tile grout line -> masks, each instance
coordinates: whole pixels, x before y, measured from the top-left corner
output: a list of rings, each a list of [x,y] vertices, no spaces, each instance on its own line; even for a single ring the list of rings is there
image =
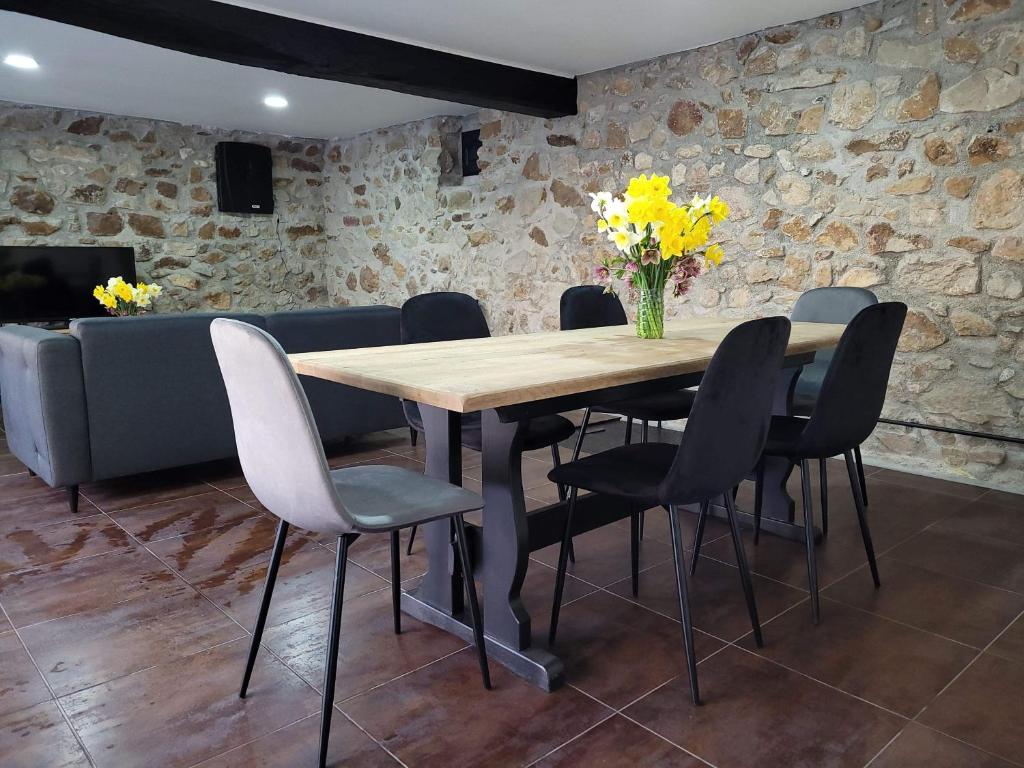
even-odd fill
[[[26,645],[17,628],[4,607],[0,603],[0,611],[10,624],[14,633],[26,654],[35,672],[39,675],[51,698],[46,702],[39,702],[30,706],[36,706],[40,703],[47,703],[52,702],[57,709],[66,725],[91,765],[95,767],[98,765],[61,702],[46,677],[40,669],[33,655]],[[16,711],[23,711],[30,707],[26,707]]]

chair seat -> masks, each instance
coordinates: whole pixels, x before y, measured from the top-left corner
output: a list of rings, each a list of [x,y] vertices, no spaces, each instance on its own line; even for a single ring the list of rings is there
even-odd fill
[[[358,465],[330,471],[331,480],[346,509],[353,519],[357,532],[386,532],[424,523],[456,514],[483,509],[483,499],[476,494],[438,479],[432,478],[403,468],[384,465]]]
[[[593,412],[618,414],[641,421],[665,421],[688,418],[696,393],[690,390],[678,390],[621,400],[592,407]]]
[[[548,476],[552,482],[595,492],[629,499],[653,506],[659,503],[658,489],[671,467],[678,449],[677,445],[664,443],[639,443],[619,447],[563,464],[553,469]]]
[[[809,419],[798,416],[784,416],[776,415],[771,418],[768,437],[763,453],[767,455],[792,457],[796,455],[800,438],[808,423]]]
[[[534,417],[528,421],[523,439],[523,450],[528,451],[546,447],[570,438],[575,432],[575,427],[571,421],[558,415]],[[479,411],[462,415],[462,446],[479,452],[482,448],[482,420]],[[424,432],[422,419],[418,407],[406,409],[407,420],[417,431]]]

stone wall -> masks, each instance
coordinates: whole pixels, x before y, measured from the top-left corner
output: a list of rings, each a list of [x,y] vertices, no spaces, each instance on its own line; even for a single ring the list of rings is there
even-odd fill
[[[603,247],[584,195],[597,190],[621,191],[630,176],[642,171],[669,174],[679,194],[714,191],[731,203],[734,217],[722,230],[728,260],[668,310],[674,315],[755,316],[788,311],[802,290],[823,285],[863,286],[912,307],[885,407],[887,416],[1020,436],[1024,433],[1024,190],[1020,161],[1024,147],[1024,78],[1024,2],[1017,0],[898,0],[868,6],[581,78],[579,116],[554,121],[484,111],[480,177],[450,186],[452,119],[428,120],[329,144],[325,164],[326,289],[333,302],[399,302],[418,292],[448,288],[478,295],[497,334],[557,327],[558,297],[565,287],[586,281]],[[1024,451],[1006,444],[882,426],[865,449],[869,461],[1024,491]]]
[[[322,232],[322,142],[205,129],[171,123],[0,103],[0,243],[7,245],[114,245],[135,247],[139,279],[159,282],[166,290],[157,303],[157,310],[238,309],[268,310],[322,303],[325,297],[323,276],[325,241]],[[217,213],[213,146],[227,139],[268,144],[274,151],[275,215],[243,216]]]

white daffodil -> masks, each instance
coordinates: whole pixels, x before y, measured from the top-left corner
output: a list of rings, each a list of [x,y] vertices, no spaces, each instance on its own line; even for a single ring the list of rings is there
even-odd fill
[[[639,241],[640,237],[631,231],[623,230],[619,230],[609,233],[608,238],[620,251],[626,252]]]
[[[614,230],[627,228],[628,224],[628,213],[626,205],[623,201],[612,199],[606,206],[604,210],[604,217],[608,224],[609,228]]]
[[[601,213],[601,210],[611,202],[613,196],[608,192],[599,192],[597,193],[591,193],[592,200],[591,207],[592,211],[596,213]]]

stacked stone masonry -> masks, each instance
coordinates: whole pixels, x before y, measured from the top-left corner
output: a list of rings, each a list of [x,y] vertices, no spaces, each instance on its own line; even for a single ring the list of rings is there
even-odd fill
[[[397,303],[418,292],[442,289],[470,291],[482,301],[497,334],[558,328],[558,296],[567,286],[590,281],[591,267],[608,245],[596,232],[586,192],[622,190],[629,177],[640,172],[667,174],[681,196],[715,191],[731,204],[734,216],[722,230],[728,261],[699,280],[685,300],[669,302],[670,315],[750,317],[788,311],[801,292],[819,285],[861,286],[911,307],[884,413],[891,417],[1017,436],[1024,435],[1024,92],[1024,4],[1019,0],[905,0],[871,5],[580,78],[579,116],[550,121],[491,111],[481,113],[481,176],[453,186],[441,181],[450,137],[459,130],[456,118],[426,120],[329,144],[325,160],[326,289],[332,301]],[[881,426],[865,449],[870,461],[1024,491],[1024,451],[1009,444]]]
[[[142,274],[170,288],[165,307],[266,308],[312,304],[400,303],[411,294],[446,289],[470,292],[481,300],[495,334],[558,328],[558,297],[567,286],[589,281],[593,265],[610,246],[596,231],[587,192],[620,190],[638,172],[667,174],[680,197],[715,191],[731,204],[734,216],[720,229],[728,257],[718,270],[701,277],[683,300],[667,302],[670,315],[751,317],[788,312],[802,290],[827,285],[861,286],[911,306],[884,413],[888,416],[1008,435],[1024,436],[1024,65],[1024,0],[890,0],[579,78],[579,115],[552,121],[495,111],[481,112],[480,176],[458,177],[459,118],[440,117],[327,143],[210,132],[163,123],[17,107],[0,108],[0,225],[4,242],[135,244]],[[1024,492],[1024,450],[1009,444],[881,425],[864,450],[869,461]],[[275,148],[278,213],[273,218],[217,215],[211,161],[213,143],[226,138],[260,141]]]

